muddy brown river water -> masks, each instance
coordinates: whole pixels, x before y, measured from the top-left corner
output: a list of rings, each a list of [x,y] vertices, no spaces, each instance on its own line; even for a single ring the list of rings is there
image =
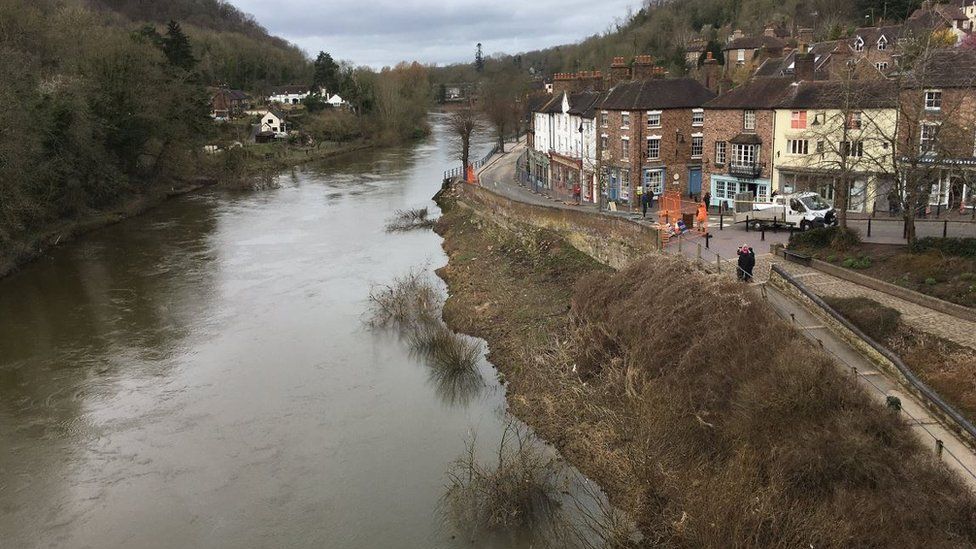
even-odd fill
[[[487,448],[495,444],[506,423],[504,389],[497,384],[492,366],[482,360],[480,390],[459,396],[439,383],[395,335],[369,330],[363,324],[369,288],[425,263],[434,269],[446,262],[438,236],[429,231],[387,235],[383,224],[396,208],[427,206],[449,161],[441,115],[433,115],[435,134],[422,143],[299,168],[281,175],[279,189],[249,193],[204,192],[176,199],[147,214],[94,233],[54,251],[0,283],[0,548],[261,548],[265,547],[384,548],[470,547],[444,525],[438,508],[448,469],[473,433]]]

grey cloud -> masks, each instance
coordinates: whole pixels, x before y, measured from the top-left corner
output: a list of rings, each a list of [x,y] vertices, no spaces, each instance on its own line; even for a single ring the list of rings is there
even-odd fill
[[[603,30],[617,17],[623,16],[634,0],[614,0],[600,3],[592,0],[536,1],[517,0],[436,2],[432,0],[337,0],[330,2],[307,0],[285,0],[272,3],[265,0],[231,0],[237,7],[251,14],[272,33],[290,40],[309,52],[328,51],[338,58],[377,67],[407,60],[442,64],[472,59],[475,43],[483,42],[486,53],[504,52],[514,53],[575,41]]]

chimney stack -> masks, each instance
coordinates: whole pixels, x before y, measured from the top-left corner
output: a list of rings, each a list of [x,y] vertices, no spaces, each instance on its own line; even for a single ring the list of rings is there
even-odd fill
[[[745,37],[744,36],[744,32],[740,29],[735,29],[731,36],[730,40],[734,40]]]
[[[801,43],[794,58],[794,77],[797,82],[802,81],[810,81],[814,80],[815,66],[815,55],[810,52],[807,44]]]
[[[655,77],[655,67],[653,63],[653,57],[649,55],[639,55],[634,58],[632,78],[635,80],[645,80]]]
[[[805,44],[814,44],[814,29],[810,28],[802,28],[798,30],[798,42]]]
[[[776,35],[775,28],[771,26],[767,26],[764,30],[764,35],[768,37],[776,37]]]
[[[702,84],[707,88],[715,93],[719,93],[721,86],[721,69],[717,59],[715,59],[711,51],[707,51],[701,69]]]
[[[609,86],[614,86],[620,82],[632,80],[631,69],[626,63],[623,56],[617,56],[619,57],[614,57],[610,68],[609,79]]]

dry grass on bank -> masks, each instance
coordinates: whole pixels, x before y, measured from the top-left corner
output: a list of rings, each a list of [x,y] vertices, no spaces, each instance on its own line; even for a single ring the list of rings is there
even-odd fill
[[[435,225],[436,221],[428,218],[429,212],[427,207],[405,210],[397,210],[392,218],[387,221],[386,228],[386,232],[404,232],[419,229],[431,229]]]
[[[440,226],[452,263],[441,272],[453,291],[447,310],[450,323],[486,339],[492,347],[491,360],[507,375],[511,410],[609,493],[612,502],[635,518],[650,547],[966,547],[976,545],[976,503],[964,486],[938,463],[929,449],[922,448],[899,417],[876,405],[826,357],[776,317],[757,297],[746,289],[699,272],[677,258],[652,257],[614,275],[573,258],[569,266],[561,262],[562,247],[548,234],[528,228],[520,237],[538,258],[513,260],[498,251],[512,236],[454,207]],[[590,272],[567,291],[567,278]],[[571,315],[556,315],[572,299]],[[537,246],[539,238],[553,245]]]

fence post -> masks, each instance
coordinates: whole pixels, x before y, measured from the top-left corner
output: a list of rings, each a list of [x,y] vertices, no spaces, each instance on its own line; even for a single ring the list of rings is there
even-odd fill
[[[943,239],[947,238],[947,232],[948,220],[944,220],[943,229]]]
[[[852,378],[855,383],[857,382],[858,376],[857,366],[852,366]]]
[[[720,275],[721,273],[721,257],[717,254],[716,253],[717,271]]]
[[[697,243],[696,258],[696,263],[701,263],[702,255],[702,247],[700,243]]]
[[[680,252],[682,251],[682,247],[683,235],[679,234],[678,237],[678,251]]]
[[[943,452],[944,447],[944,443],[941,439],[937,439],[936,441],[937,455],[941,460]]]
[[[867,237],[871,237],[872,230],[872,219],[868,217],[867,232]]]
[[[709,247],[710,240],[712,237],[713,236],[709,233],[706,233],[704,239],[705,237],[705,247],[707,250],[710,246]]]

